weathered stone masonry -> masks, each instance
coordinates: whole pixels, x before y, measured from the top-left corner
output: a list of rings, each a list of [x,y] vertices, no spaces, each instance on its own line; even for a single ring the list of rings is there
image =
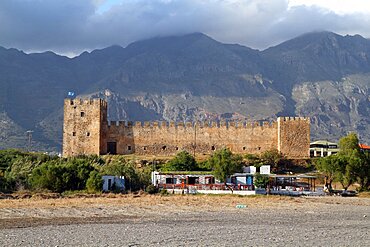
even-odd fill
[[[182,150],[186,150],[191,153],[204,154],[211,154],[216,150],[225,147],[236,153],[251,153],[255,154],[272,149],[277,149],[290,158],[309,158],[310,127],[308,118],[299,118],[279,117],[276,122],[251,123],[237,122],[222,122],[218,124],[214,122],[179,123],[171,122],[135,122],[113,121],[107,122],[107,102],[101,99],[91,99],[87,100],[77,99],[65,99],[64,104],[63,154],[64,157],[82,154],[125,154],[152,155],[173,155]]]

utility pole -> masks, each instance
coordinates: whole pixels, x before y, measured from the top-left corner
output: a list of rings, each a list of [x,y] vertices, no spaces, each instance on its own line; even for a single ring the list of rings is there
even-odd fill
[[[27,130],[29,131],[26,131],[28,138],[28,146],[27,151],[30,152],[31,150],[32,139],[32,135],[33,131],[31,130]]]
[[[194,131],[194,152],[193,150],[194,154],[193,152],[194,160],[196,156],[196,144],[197,146],[196,141],[197,127],[197,118],[195,118]]]

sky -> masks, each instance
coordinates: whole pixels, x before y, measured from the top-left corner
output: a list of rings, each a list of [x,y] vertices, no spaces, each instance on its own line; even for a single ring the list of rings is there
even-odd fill
[[[182,35],[195,32],[201,32],[221,42],[228,43],[236,43],[261,50],[302,34],[315,31],[330,31],[344,35],[360,34],[366,38],[370,38],[370,0],[365,0],[0,0],[0,46],[8,48],[15,48],[28,52],[41,52],[50,50],[56,53],[72,57],[83,52],[115,45],[126,46],[134,41],[156,37],[175,35]]]

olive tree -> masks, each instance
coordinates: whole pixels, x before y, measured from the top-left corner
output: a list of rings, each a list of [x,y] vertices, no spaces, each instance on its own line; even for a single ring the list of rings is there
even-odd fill
[[[370,171],[369,154],[362,152],[359,147],[359,141],[356,134],[351,133],[346,136],[340,139],[339,144],[340,150],[337,155],[332,155],[327,157],[318,159],[315,163],[318,170],[324,174],[325,178],[325,184],[331,191],[331,184],[334,180],[340,182],[342,186],[346,191],[350,186],[356,182],[360,183],[360,190],[365,190],[369,189],[370,181]]]
[[[182,151],[178,153],[176,153],[178,154],[163,167],[163,170],[172,171],[192,171],[197,169],[197,164],[195,158],[190,154],[186,151]]]
[[[242,170],[243,164],[243,160],[241,156],[233,154],[229,149],[224,148],[218,151],[217,151],[210,157],[208,161],[209,165],[213,172],[214,177],[225,184],[226,185],[227,178],[231,175],[237,172],[241,172]]]
[[[317,159],[315,163],[317,169],[324,175],[324,180],[325,186],[331,193],[332,189],[332,184],[335,180],[337,177],[340,170],[340,161],[341,163],[340,157],[336,155],[331,155],[333,156],[329,156],[322,158]]]

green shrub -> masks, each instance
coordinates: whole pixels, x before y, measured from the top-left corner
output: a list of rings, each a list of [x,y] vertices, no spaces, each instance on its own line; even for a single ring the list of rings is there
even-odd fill
[[[151,168],[149,167],[142,168],[138,168],[134,162],[126,160],[123,156],[116,156],[107,160],[106,165],[102,166],[101,173],[105,175],[124,176],[125,180],[125,188],[130,191],[137,191],[144,188],[150,184],[151,172]]]
[[[151,184],[152,185],[148,185],[146,188],[146,192],[149,194],[154,194],[158,193],[158,191],[157,187]]]
[[[187,152],[186,151],[182,151],[178,153],[177,153],[175,157],[166,164],[163,166],[162,170],[165,171],[193,171],[197,169],[197,164],[193,156]]]
[[[169,195],[169,193],[166,189],[162,189],[161,191],[160,189],[160,195],[165,196]]]
[[[101,192],[102,190],[103,182],[104,182],[101,175],[96,171],[91,171],[88,179],[86,183],[86,188],[88,191],[89,192]]]
[[[68,190],[84,190],[91,171],[93,171],[94,167],[80,159],[72,159],[64,162],[60,162],[56,160],[47,161],[40,166],[34,169],[31,174],[30,181],[32,188],[38,190],[42,189],[46,189],[55,192],[62,192]]]
[[[269,179],[268,175],[261,174],[259,173],[255,173],[254,184],[255,187],[260,188],[266,188],[267,185],[269,181]]]

